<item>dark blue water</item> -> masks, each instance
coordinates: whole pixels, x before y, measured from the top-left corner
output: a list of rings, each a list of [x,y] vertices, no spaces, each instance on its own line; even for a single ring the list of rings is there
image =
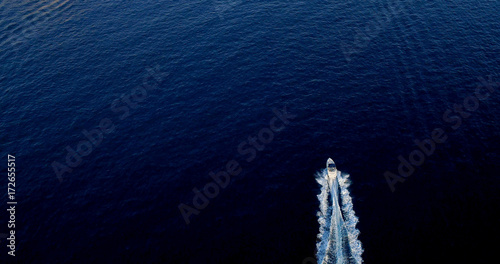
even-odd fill
[[[324,167],[327,157],[333,157],[339,169],[351,175],[351,192],[366,263],[492,263],[500,230],[498,224],[500,174],[500,86],[480,89],[489,95],[464,117],[454,111],[445,121],[442,114],[474,94],[480,78],[500,82],[500,3],[492,1],[140,1],[59,0],[53,1],[0,1],[0,146],[3,190],[7,188],[7,154],[16,155],[16,258],[9,256],[5,238],[1,238],[1,262],[38,263],[303,263],[315,255],[319,188],[313,175]],[[430,138],[434,128],[443,128],[448,138],[402,183],[397,183],[392,193],[383,172],[397,173],[400,154],[407,159],[416,146],[413,140]],[[218,195],[186,223],[178,207],[182,203],[193,208],[193,187],[201,190],[213,180],[208,173],[226,170],[226,164],[234,158],[242,169]],[[271,120],[285,108],[293,118],[256,152],[242,155],[238,146],[268,127]],[[0,233],[8,233],[7,192],[1,192]],[[83,132],[101,127],[114,128],[91,146]],[[80,152],[85,154],[74,168],[67,164],[68,147],[76,151],[81,141]],[[72,169],[57,176],[53,164],[60,169]],[[463,123],[455,130],[451,128],[459,117]],[[244,149],[255,149],[247,142]]]

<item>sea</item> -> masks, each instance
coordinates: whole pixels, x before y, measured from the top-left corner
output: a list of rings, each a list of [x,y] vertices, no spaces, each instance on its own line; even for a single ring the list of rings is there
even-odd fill
[[[324,263],[320,256],[322,212],[320,196],[324,187],[318,179],[331,156],[342,175],[348,175],[350,186],[342,185],[352,204],[341,213],[357,221],[350,227],[359,240],[358,263],[495,263],[500,229],[500,2],[487,0],[370,0],[366,1],[300,0],[112,0],[0,0],[0,190],[0,263],[246,263],[301,264]],[[337,258],[334,263],[351,263]]]

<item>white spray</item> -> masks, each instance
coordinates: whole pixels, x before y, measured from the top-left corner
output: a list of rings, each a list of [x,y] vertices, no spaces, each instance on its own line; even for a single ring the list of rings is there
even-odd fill
[[[358,238],[359,230],[355,228],[358,220],[353,209],[352,199],[348,189],[350,183],[348,174],[343,174],[338,170],[336,178],[329,180],[327,170],[326,169],[316,174],[316,179],[321,187],[321,191],[318,197],[320,204],[320,209],[317,214],[320,226],[317,245],[317,264],[360,264],[363,262],[361,257],[363,250],[361,243]]]

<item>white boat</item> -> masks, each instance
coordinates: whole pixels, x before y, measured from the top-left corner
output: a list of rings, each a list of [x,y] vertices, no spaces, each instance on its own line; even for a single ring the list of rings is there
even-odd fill
[[[334,162],[330,157],[327,161],[326,165],[327,169],[328,176],[329,180],[333,180],[337,178],[336,177],[338,172],[336,166]]]

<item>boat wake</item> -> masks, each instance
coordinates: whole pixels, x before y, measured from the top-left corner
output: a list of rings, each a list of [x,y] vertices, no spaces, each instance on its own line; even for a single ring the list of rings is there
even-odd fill
[[[329,175],[326,169],[316,174],[316,180],[321,186],[321,192],[318,196],[320,203],[320,209],[317,214],[320,227],[317,245],[317,264],[359,264],[363,262],[361,257],[363,250],[361,243],[358,238],[359,230],[355,228],[358,220],[353,209],[352,199],[348,189],[350,183],[348,174],[344,174],[339,171],[335,171],[337,177],[332,178],[327,176]]]

